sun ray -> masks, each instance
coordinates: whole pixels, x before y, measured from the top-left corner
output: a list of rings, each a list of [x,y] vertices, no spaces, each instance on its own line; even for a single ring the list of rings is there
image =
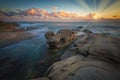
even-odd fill
[[[110,0],[101,0],[100,3],[99,8],[98,6],[98,11],[99,13],[103,11],[108,4],[109,4]]]
[[[113,15],[119,15],[120,13],[120,7],[119,9],[120,1],[118,0],[112,4],[108,7],[106,8],[101,12],[98,13],[101,13],[101,16],[104,16],[108,18],[108,17],[111,18],[112,18]]]
[[[112,4],[112,5],[105,9],[105,12],[109,11],[113,12],[110,10],[116,11],[116,9],[119,9],[120,12],[119,4],[120,6],[120,1],[116,1],[116,2]]]
[[[83,11],[88,12],[92,12],[92,10],[85,1],[86,0],[77,0],[77,1],[80,5]]]
[[[97,11],[96,0],[93,0],[94,7],[95,13]]]

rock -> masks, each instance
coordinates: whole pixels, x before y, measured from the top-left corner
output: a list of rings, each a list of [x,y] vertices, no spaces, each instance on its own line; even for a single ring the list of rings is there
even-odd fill
[[[61,41],[65,41],[65,42],[74,40],[75,38],[75,34],[73,30],[65,29],[61,29],[63,30],[59,30],[57,33],[58,36],[59,34],[60,40]]]
[[[51,80],[120,80],[120,53],[119,55],[120,49],[120,38],[118,37],[114,37],[109,35],[97,34],[85,34],[85,35],[77,37],[77,38],[69,48],[65,51],[64,52],[61,58],[63,60],[54,63],[48,70],[45,75],[45,77],[47,77]],[[63,34],[61,33],[65,31],[60,31],[56,34]]]
[[[115,37],[111,36],[107,36],[101,35],[91,34],[93,35],[86,35],[80,38],[78,38],[73,44],[76,46],[73,46],[66,51],[65,52],[62,56],[63,61],[57,62],[51,66],[49,70],[50,70],[48,75],[46,75],[52,79],[50,80],[82,80],[95,80],[93,79],[102,80],[120,80],[120,53],[119,55],[120,50],[119,49],[120,45],[119,40],[120,42],[120,38]],[[64,57],[68,55],[68,57],[66,58]],[[80,54],[78,55],[75,54]],[[76,56],[75,56],[72,55],[76,55]]]
[[[90,37],[89,38],[86,34],[85,36],[79,36],[76,40],[71,47],[72,48],[67,49],[61,57],[61,60],[68,58],[75,55],[79,53],[79,49],[87,43],[89,43],[90,41],[90,38],[89,40]],[[85,53],[84,52],[84,54],[85,54]],[[89,41],[89,42],[88,42],[88,41]]]
[[[94,33],[88,29],[86,29],[82,31],[85,33]]]
[[[84,27],[82,26],[78,26],[80,27],[76,27],[82,29]]]
[[[119,55],[120,49],[119,50],[120,43],[119,42],[120,38],[118,38],[110,36],[96,35],[92,35],[94,36],[89,36],[91,37],[87,39],[89,40],[84,40],[87,41],[83,46],[79,47],[81,45],[81,44],[78,46],[79,48],[78,51],[79,49],[78,53],[81,54],[88,56],[89,55],[93,55],[103,60],[115,61],[116,62],[120,63],[120,58],[119,60],[120,55],[120,53]],[[115,43],[116,41],[117,43],[118,44]]]
[[[63,60],[72,56],[76,55],[78,50],[78,48],[77,47],[73,47],[65,51],[63,55],[61,56],[61,60]]]
[[[119,44],[120,38],[116,38],[111,36],[95,36],[95,39],[92,45],[90,45],[91,47],[89,50],[89,54],[97,56],[99,56],[99,58],[105,58],[105,59],[120,63],[120,53],[119,55],[120,49],[120,42]],[[116,43],[117,41],[117,45]]]
[[[51,66],[49,70],[50,70],[48,75],[45,76],[49,77],[52,80],[96,80],[94,79],[99,80],[99,79],[102,80],[120,80],[120,72],[119,74],[120,70],[119,68],[120,66],[119,64],[111,64],[107,62],[102,61],[98,59],[94,59],[85,57],[81,55],[77,55],[66,59],[59,62],[57,62]]]
[[[50,80],[47,78],[37,78],[35,79],[30,79],[33,80]]]
[[[73,46],[67,50],[66,50],[62,56],[62,59],[66,59],[65,58],[64,56],[68,55],[68,56],[67,58],[74,55],[79,54],[83,55],[87,57],[89,55],[93,55],[100,59],[104,60],[117,62],[120,63],[120,58],[119,60],[120,54],[119,55],[120,50],[119,47],[120,49],[120,42],[119,44],[120,38],[107,35],[106,36],[102,35],[99,35],[93,34],[91,35],[86,35],[77,39],[73,44],[75,45]]]
[[[45,38],[48,39],[53,36],[55,35],[55,33],[51,31],[49,31],[45,34]]]
[[[64,46],[74,40],[76,36],[75,35],[74,31],[67,29],[61,29],[63,30],[59,30],[55,35],[53,32],[48,32],[45,34],[47,41],[48,44],[50,48],[59,48]]]

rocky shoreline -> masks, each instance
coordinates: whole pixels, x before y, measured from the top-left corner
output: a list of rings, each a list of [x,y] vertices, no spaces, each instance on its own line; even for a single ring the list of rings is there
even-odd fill
[[[17,27],[20,26],[16,23],[10,22],[6,22],[0,21],[0,48],[4,47],[9,45],[23,40],[28,39],[35,37],[35,35],[29,32],[26,31],[31,30],[33,29],[27,29],[27,30],[20,28]]]
[[[47,45],[49,48],[48,55],[45,59],[45,62],[40,61],[38,65],[37,63],[37,67],[36,74],[35,79],[31,79],[34,80],[120,80],[120,53],[119,55],[120,49],[120,37],[118,37],[108,34],[97,34],[88,29],[83,29],[83,27],[81,26],[74,29],[62,29],[57,32],[48,31],[45,35]],[[26,30],[18,28],[18,24],[14,23],[8,23],[0,21],[0,27],[1,25],[0,34],[0,48],[4,47],[9,45],[23,40],[28,39],[35,37],[35,35],[31,33]],[[7,60],[7,58],[4,59]]]
[[[75,41],[69,47],[69,48],[64,51],[60,57],[61,60],[54,63],[54,64],[50,66],[43,78],[39,78],[33,79],[31,80],[120,80],[120,53],[119,55],[120,49],[120,39],[119,37],[115,37],[111,35],[105,34],[96,34],[91,32],[93,31],[87,30],[83,30],[84,34],[79,35],[77,36]],[[54,41],[53,39],[50,41]],[[69,37],[71,36],[69,35],[68,35]],[[57,43],[53,44],[56,45],[56,44]],[[75,31],[74,29],[73,31]],[[67,35],[67,32],[66,33]],[[65,33],[64,34],[65,36]]]

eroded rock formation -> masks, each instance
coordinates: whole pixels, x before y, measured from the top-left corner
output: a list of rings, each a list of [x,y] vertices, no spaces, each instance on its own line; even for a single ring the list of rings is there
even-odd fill
[[[65,29],[61,29],[63,30],[59,30],[55,35],[55,33],[50,31],[45,34],[45,36],[47,40],[47,42],[50,48],[58,48],[62,47],[68,43],[74,40],[76,36],[75,35],[74,31],[73,30]]]
[[[66,51],[64,53],[61,58],[62,58],[62,61],[57,62],[52,65],[49,69],[46,75],[51,80],[120,80],[120,53],[119,55],[120,49],[120,42],[119,44],[120,39],[110,36],[106,36],[102,35],[90,34],[92,35],[87,35],[80,37],[73,43],[74,45]]]
[[[110,35],[97,34],[90,32],[92,31],[86,30],[82,32],[86,33],[83,35],[79,35],[70,47],[65,51],[64,51],[62,56],[61,57],[61,61],[56,62],[49,68],[44,77],[49,80],[120,80],[120,44],[120,39],[119,37],[115,37]],[[57,33],[62,33],[61,31]]]

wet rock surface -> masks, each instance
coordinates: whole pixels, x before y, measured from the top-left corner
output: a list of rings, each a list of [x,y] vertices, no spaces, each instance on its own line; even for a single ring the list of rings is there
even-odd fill
[[[65,51],[61,57],[61,61],[55,63],[50,67],[46,73],[45,77],[46,77],[51,80],[120,80],[120,53],[119,55],[120,49],[120,38],[118,37],[114,37],[109,35],[95,34],[92,33],[87,31],[85,35],[79,35],[76,40],[71,46],[70,48]]]

